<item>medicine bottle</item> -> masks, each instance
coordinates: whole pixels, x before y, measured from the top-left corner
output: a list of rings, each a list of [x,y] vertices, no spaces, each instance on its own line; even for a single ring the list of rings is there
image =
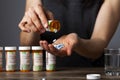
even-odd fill
[[[48,28],[47,26],[46,31],[57,33],[60,29],[61,25],[60,27],[60,22],[57,20],[48,20]]]
[[[3,47],[0,47],[0,73],[2,70],[2,59],[3,55],[2,57],[3,50]]]
[[[56,59],[56,57],[52,54],[46,51],[46,71],[50,72],[48,71],[52,72],[50,71],[55,71]]]
[[[10,72],[14,72],[16,69],[16,47],[14,46],[7,46],[9,47],[5,47],[6,61],[6,71]]]
[[[33,71],[42,71],[43,69],[43,48],[40,46],[32,46],[32,53],[33,57],[32,55],[33,59]]]
[[[30,70],[30,46],[19,46],[20,60],[20,71],[23,72],[29,72]]]

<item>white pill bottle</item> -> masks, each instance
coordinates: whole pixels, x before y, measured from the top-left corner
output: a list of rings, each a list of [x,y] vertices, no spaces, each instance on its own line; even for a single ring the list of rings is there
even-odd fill
[[[46,71],[51,72],[51,71],[55,71],[55,66],[56,68],[55,64],[56,66],[56,56],[46,51]]]
[[[5,48],[6,61],[6,71],[10,72],[14,72],[16,69],[16,47],[14,46],[8,46],[6,47]]]

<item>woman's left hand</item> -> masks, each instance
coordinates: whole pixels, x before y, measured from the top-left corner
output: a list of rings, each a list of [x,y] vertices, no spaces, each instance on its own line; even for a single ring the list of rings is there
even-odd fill
[[[46,40],[40,41],[40,44],[44,49],[52,54],[54,54],[54,55],[63,57],[64,56],[70,56],[74,47],[75,47],[78,42],[78,37],[76,33],[71,33],[67,35],[65,35],[56,40],[53,44],[49,44]],[[65,46],[59,50],[54,47],[55,46],[52,46],[56,44],[62,44]]]

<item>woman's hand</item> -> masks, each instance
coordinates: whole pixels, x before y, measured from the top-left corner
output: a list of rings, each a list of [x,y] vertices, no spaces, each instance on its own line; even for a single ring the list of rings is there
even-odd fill
[[[78,42],[78,37],[76,33],[70,33],[72,34],[65,35],[61,37],[52,44],[50,44],[46,41],[44,40],[45,41],[40,41],[40,45],[47,51],[57,56],[62,56],[60,57],[66,56],[70,56],[74,47],[75,47]],[[64,44],[64,47],[59,50],[57,49],[53,46],[55,44]]]
[[[27,10],[26,10],[25,14],[23,18],[19,24],[19,28],[23,31],[26,32],[31,32],[31,31],[35,32],[39,32],[40,34],[45,32],[45,28],[48,27],[48,19],[53,19],[53,14],[49,11],[45,10],[42,5],[38,4],[36,5],[34,5]]]

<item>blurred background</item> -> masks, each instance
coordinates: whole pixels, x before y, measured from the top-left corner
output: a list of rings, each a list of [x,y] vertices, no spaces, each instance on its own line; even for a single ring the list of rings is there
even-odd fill
[[[0,5],[0,46],[19,46],[19,36],[20,28],[19,30],[18,25],[22,18],[24,14],[25,2],[25,0],[1,0]],[[119,26],[109,45],[108,44],[108,48],[119,48],[120,46],[120,23]]]

